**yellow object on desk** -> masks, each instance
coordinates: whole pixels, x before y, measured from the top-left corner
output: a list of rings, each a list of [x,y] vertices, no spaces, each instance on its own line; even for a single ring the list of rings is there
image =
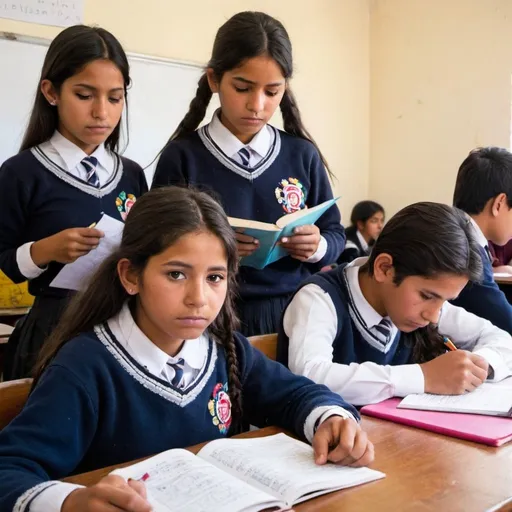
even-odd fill
[[[31,306],[34,301],[34,297],[28,293],[28,283],[26,282],[19,284],[14,283],[0,270],[0,316],[1,314],[1,309],[25,308]]]

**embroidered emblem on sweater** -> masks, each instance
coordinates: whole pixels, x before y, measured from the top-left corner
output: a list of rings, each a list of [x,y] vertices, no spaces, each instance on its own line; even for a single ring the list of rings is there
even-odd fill
[[[116,199],[116,206],[118,210],[123,221],[125,221],[127,216],[129,212],[136,200],[136,197],[132,194],[126,194],[123,190]]]
[[[225,384],[217,383],[214,388],[212,393],[212,397],[209,401],[208,406],[209,411],[212,416],[212,421],[215,426],[217,426],[222,434],[226,434],[231,424],[231,402],[227,392],[228,390],[227,383]]]
[[[305,208],[305,193],[304,188],[298,179],[290,177],[288,180],[284,179],[279,182],[279,186],[275,190],[275,195],[278,202],[287,214],[295,212]]]

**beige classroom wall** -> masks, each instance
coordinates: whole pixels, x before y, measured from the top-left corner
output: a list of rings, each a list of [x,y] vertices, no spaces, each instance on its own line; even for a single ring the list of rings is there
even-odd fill
[[[386,206],[389,214],[412,202],[426,200],[451,203],[456,174],[459,165],[472,148],[483,145],[510,146],[512,46],[512,0],[372,0],[370,30],[371,117],[369,195]]]
[[[367,196],[369,164],[369,0],[194,0],[186,2],[174,0],[85,0],[85,23],[101,25],[114,33],[129,51],[203,63],[208,60],[217,28],[233,14],[245,10],[257,10],[264,11],[280,19],[288,30],[294,46],[295,64],[295,77],[292,83],[306,125],[317,141],[329,162],[336,177],[334,184],[337,193],[342,195],[340,206],[345,219],[354,202]],[[49,38],[53,37],[62,29],[0,19],[0,30]]]

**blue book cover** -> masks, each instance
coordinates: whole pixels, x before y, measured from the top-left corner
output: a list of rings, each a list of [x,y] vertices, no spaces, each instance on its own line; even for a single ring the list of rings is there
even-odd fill
[[[230,224],[234,229],[242,228],[244,234],[254,237],[259,240],[259,248],[250,255],[241,259],[241,265],[262,269],[266,266],[288,255],[286,250],[277,244],[281,238],[293,235],[293,230],[298,226],[314,224],[340,197],[337,197],[322,203],[314,207],[301,210],[281,217],[275,224],[271,224],[252,220],[228,217]]]

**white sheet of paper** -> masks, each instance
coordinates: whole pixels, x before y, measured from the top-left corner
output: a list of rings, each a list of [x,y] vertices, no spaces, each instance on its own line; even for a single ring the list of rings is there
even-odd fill
[[[73,290],[82,290],[87,284],[88,280],[97,269],[102,262],[118,247],[121,241],[124,223],[109,216],[104,214],[95,227],[97,229],[104,232],[104,235],[96,249],[79,258],[72,263],[65,265],[49,285],[52,287]]]
[[[493,415],[506,414],[512,407],[512,387],[505,385],[510,383],[510,379],[507,379],[501,383],[485,383],[470,393],[462,395],[413,394],[406,397],[399,403],[398,408],[407,408],[425,410],[483,414]]]

